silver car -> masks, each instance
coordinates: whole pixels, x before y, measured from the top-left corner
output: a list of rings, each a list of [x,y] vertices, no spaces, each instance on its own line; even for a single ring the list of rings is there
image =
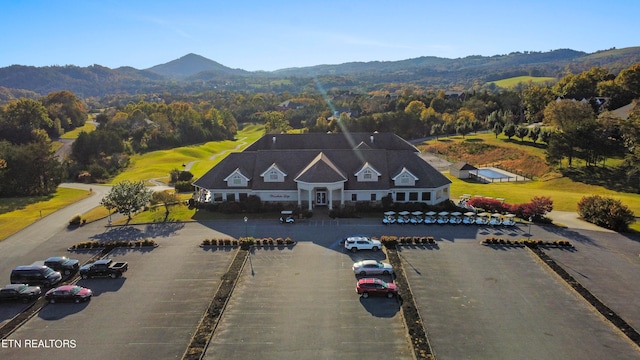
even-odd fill
[[[393,268],[391,264],[381,262],[377,260],[363,260],[353,264],[352,268],[355,274],[365,276],[378,274],[389,275],[393,273]]]

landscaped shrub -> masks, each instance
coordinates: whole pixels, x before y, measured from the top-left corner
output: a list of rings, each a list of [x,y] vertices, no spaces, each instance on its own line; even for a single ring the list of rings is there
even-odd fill
[[[76,226],[81,224],[82,219],[80,214],[75,214],[69,221],[69,225]]]
[[[398,243],[398,237],[396,236],[381,236],[380,240],[383,246],[385,246],[386,248],[395,249]]]
[[[175,191],[178,192],[193,192],[194,188],[190,181],[177,181],[174,185]]]
[[[631,223],[635,220],[633,212],[619,200],[595,195],[583,197],[578,203],[578,213],[584,220],[615,231],[627,231]]]

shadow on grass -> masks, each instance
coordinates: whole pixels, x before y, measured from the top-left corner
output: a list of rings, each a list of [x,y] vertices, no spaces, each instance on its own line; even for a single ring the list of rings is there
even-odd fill
[[[30,205],[42,202],[45,202],[52,199],[54,195],[49,195],[47,196],[19,197],[13,197],[0,199],[0,214],[2,214],[24,209],[25,208]]]
[[[639,193],[640,189],[637,183],[632,183],[629,181],[625,171],[619,168],[601,167],[596,167],[590,166],[588,167],[579,167],[565,168],[560,170],[563,176],[570,178],[573,181],[579,182],[591,185],[597,185],[614,191],[632,193]]]

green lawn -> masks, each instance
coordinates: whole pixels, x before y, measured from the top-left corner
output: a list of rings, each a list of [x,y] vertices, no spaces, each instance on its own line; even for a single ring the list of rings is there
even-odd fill
[[[15,198],[0,198],[0,241],[44,217],[58,210],[92,195],[92,193],[84,190],[71,189],[65,188],[58,188],[57,192],[51,196]]]
[[[250,124],[237,133],[235,141],[210,142],[199,145],[187,146],[166,150],[161,150],[132,156],[132,165],[125,171],[112,179],[111,185],[124,180],[136,181],[154,179],[158,179],[163,182],[167,182],[171,170],[176,169],[182,170],[190,165],[189,171],[197,178],[204,174],[231,152],[240,151],[264,135],[264,127]]]
[[[67,139],[75,139],[78,137],[79,133],[83,131],[88,133],[93,131],[96,129],[95,125],[94,125],[90,123],[85,123],[85,125],[68,132],[64,133],[60,138]]]
[[[503,88],[509,88],[507,89],[513,88],[520,84],[537,83],[543,84],[549,82],[555,82],[557,79],[553,77],[544,77],[522,76],[517,76],[519,77],[514,77],[491,82],[489,82]]]

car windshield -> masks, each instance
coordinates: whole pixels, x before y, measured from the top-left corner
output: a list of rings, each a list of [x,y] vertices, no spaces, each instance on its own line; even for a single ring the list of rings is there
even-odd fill
[[[49,268],[45,270],[45,276],[47,277],[54,273],[55,272],[51,269]]]
[[[26,290],[27,289],[27,285],[23,285],[17,288],[18,293],[19,292],[22,292]]]
[[[70,291],[70,293],[74,295],[81,291],[82,288],[78,286],[73,287]]]

